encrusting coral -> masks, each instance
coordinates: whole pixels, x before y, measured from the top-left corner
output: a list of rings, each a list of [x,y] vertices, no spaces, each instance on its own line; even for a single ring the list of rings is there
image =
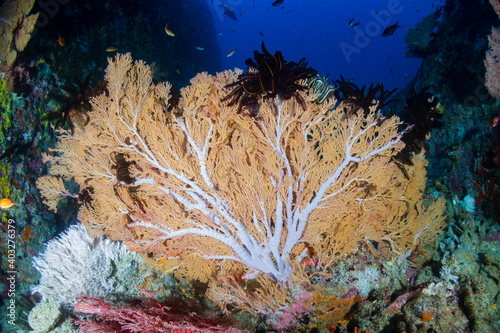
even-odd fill
[[[341,255],[354,252],[361,242],[383,257],[403,255],[416,247],[432,243],[444,224],[444,199],[423,201],[426,162],[423,154],[415,156],[405,175],[392,158],[404,147],[398,127],[401,123],[397,117],[384,118],[374,109],[345,117],[333,97],[320,104],[313,102],[319,97],[311,90],[297,92],[304,101],[304,107],[295,99],[259,99],[259,114],[255,118],[238,112],[238,105],[231,106],[221,101],[229,92],[225,86],[236,80],[240,71],[225,71],[214,76],[202,73],[191,79],[191,85],[182,89],[179,103],[169,112],[170,83],[153,84],[150,68],[141,61],[133,62],[129,54],[125,54],[109,60],[106,76],[108,92],[92,99],[93,110],[89,113],[90,121],[83,126],[75,126],[74,134],[62,130],[56,156],[47,156],[51,175],[39,180],[38,185],[50,207],[56,208],[59,199],[69,194],[60,178],[67,180],[74,179],[80,186],[81,209],[78,217],[91,231],[125,242],[131,250],[156,258],[158,267],[179,272],[178,276],[208,281],[222,281],[225,276],[237,276],[248,279],[261,274],[280,284],[289,283],[297,268],[306,261],[313,262],[316,269],[326,271]]]

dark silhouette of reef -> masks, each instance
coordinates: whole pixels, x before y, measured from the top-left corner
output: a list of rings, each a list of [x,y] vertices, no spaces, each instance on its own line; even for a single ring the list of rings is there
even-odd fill
[[[90,74],[92,84],[101,79],[107,64],[107,58],[115,54],[108,48],[116,48],[116,52],[124,53],[130,52],[134,59],[140,59],[153,66],[156,79],[166,80],[179,87],[187,85],[190,78],[199,72],[206,71],[213,73],[221,70],[215,27],[207,1],[146,0],[128,1],[111,0],[103,1],[88,1],[76,0],[54,7],[49,14],[43,1],[36,1],[33,12],[39,11],[47,14],[48,19],[43,22],[25,50],[26,54],[35,57],[41,62],[47,63],[56,74],[70,82],[74,76],[83,78]],[[166,24],[175,33],[175,37],[168,36],[165,31]],[[59,36],[65,40],[64,46],[58,43]],[[202,52],[195,47],[203,47]]]
[[[484,73],[485,69],[483,62],[488,45],[487,36],[491,31],[491,27],[500,25],[498,18],[488,1],[462,0],[447,0],[442,10],[441,19],[438,24],[438,28],[433,37],[420,69],[414,81],[409,84],[404,93],[410,93],[412,84],[416,82],[418,87],[433,86],[446,93],[451,98],[463,99],[468,96],[474,95],[477,88],[483,85]]]
[[[437,184],[439,188],[450,196],[462,198],[468,195],[476,198],[476,209],[482,209],[487,206],[493,207],[486,216],[493,217],[500,215],[500,206],[495,194],[500,187],[500,168],[493,162],[497,145],[496,129],[492,127],[493,119],[500,114],[497,102],[487,91],[484,85],[485,66],[484,61],[488,43],[487,37],[491,32],[492,27],[500,27],[500,21],[489,1],[459,0],[447,0],[442,9],[442,14],[416,77],[403,89],[397,97],[401,102],[410,99],[414,91],[420,91],[425,88],[441,103],[435,107],[442,113],[438,118],[431,116],[434,120],[438,119],[440,124],[436,127],[430,125],[430,135],[425,144],[429,162],[428,175],[431,182]],[[417,115],[403,110],[406,106],[401,103],[394,108],[399,110],[399,114],[407,123],[418,122]],[[416,146],[408,149],[415,150]]]

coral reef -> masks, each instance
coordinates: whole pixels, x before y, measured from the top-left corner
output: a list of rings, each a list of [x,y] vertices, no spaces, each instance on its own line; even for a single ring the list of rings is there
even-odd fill
[[[190,86],[182,89],[180,99],[173,107],[170,101],[170,85],[165,83],[153,84],[150,68],[140,61],[134,63],[129,55],[118,55],[114,60],[110,59],[106,76],[109,94],[102,94],[92,99],[93,110],[89,113],[90,121],[63,132],[55,154],[46,155],[46,160],[50,162],[51,175],[37,181],[47,202],[53,210],[61,198],[77,197],[81,208],[78,216],[91,231],[126,243],[130,249],[149,257],[156,269],[175,272],[176,277],[210,282],[208,296],[225,312],[239,309],[264,316],[278,328],[292,328],[298,325],[332,327],[343,321],[352,307],[375,289],[374,279],[382,279],[381,259],[404,258],[417,249],[431,247],[444,224],[443,199],[424,198],[426,161],[423,154],[413,156],[411,165],[400,166],[392,159],[403,147],[398,118],[381,118],[375,104],[345,117],[343,104],[329,96],[321,103],[316,102],[321,91],[297,91],[304,103],[304,108],[298,99],[268,98],[258,96],[259,112],[256,118],[238,112],[238,106],[221,102],[228,93],[227,85],[237,80],[238,72],[227,71],[213,76],[203,73],[192,79]],[[359,247],[374,254],[371,264],[362,268],[352,263],[359,271],[341,266],[336,270],[340,259],[350,254],[359,261]],[[74,179],[80,188],[66,188],[70,179]]]
[[[263,272],[279,283],[287,282],[293,273],[292,262],[300,262],[307,254],[306,241],[318,254],[320,266],[326,269],[339,255],[352,252],[359,242],[370,240],[378,243],[378,251],[387,256],[406,253],[419,243],[428,244],[440,231],[443,225],[443,201],[439,200],[423,210],[421,194],[425,185],[425,162],[422,155],[416,157],[414,166],[407,171],[408,178],[390,158],[402,148],[397,118],[381,120],[374,112],[346,117],[333,109],[336,101],[332,99],[322,104],[313,103],[315,96],[301,95],[307,106],[304,111],[297,100],[267,99],[260,101],[259,117],[254,118],[238,114],[236,106],[229,107],[220,102],[226,91],[223,87],[237,78],[235,72],[225,72],[213,77],[203,73],[192,79],[192,85],[182,90],[182,97],[175,112],[167,113],[170,86],[166,84],[151,85],[151,70],[142,62],[133,63],[129,55],[120,55],[110,62],[107,73],[109,96],[103,94],[92,100],[94,121],[62,136],[58,147],[59,157],[50,159],[53,178],[44,178],[38,183],[52,208],[59,199],[53,195],[63,183],[46,180],[61,176],[67,179],[74,177],[89,198],[83,202],[80,218],[91,230],[107,234],[111,239],[123,239],[131,249],[165,259],[165,269],[175,269],[183,276],[208,281],[218,272],[228,275],[245,273],[247,278]],[[128,185],[119,181],[108,157],[123,152],[127,161],[133,161],[128,168],[135,181]]]
[[[53,106],[44,97],[57,83],[57,77],[45,66],[38,67],[36,72],[30,72],[30,68],[19,61],[15,66],[0,74],[1,78],[0,90],[1,122],[0,135],[1,139],[0,152],[0,193],[14,202],[14,206],[7,210],[2,210],[2,221],[15,220],[16,240],[16,249],[17,291],[13,298],[19,303],[23,303],[30,293],[30,287],[38,281],[40,275],[32,265],[32,257],[43,250],[43,243],[55,235],[66,220],[71,220],[74,214],[71,210],[59,215],[40,209],[42,202],[35,184],[35,178],[46,169],[42,162],[41,153],[50,147],[54,132],[50,127],[41,125],[40,120],[44,113]],[[9,242],[1,242],[0,247],[0,291],[2,300],[8,299],[8,286],[7,281],[9,268],[7,258]],[[24,329],[28,325],[21,318],[26,319],[31,307],[19,307],[19,317],[18,326],[12,327],[4,321],[0,321],[0,330]],[[5,237],[8,224],[2,223],[0,230]],[[5,307],[1,307],[0,312],[5,313]]]
[[[206,292],[206,284],[191,284],[157,272],[172,270],[177,278],[209,281],[212,312],[220,309],[233,313],[242,310],[255,315],[236,315],[246,323],[240,327],[294,332],[415,331],[498,331],[499,277],[499,155],[498,106],[497,60],[498,17],[487,2],[447,0],[436,32],[436,12],[408,31],[409,54],[425,58],[421,72],[402,93],[401,120],[415,125],[412,131],[380,110],[392,96],[378,86],[360,88],[341,78],[345,93],[339,90],[336,97],[325,76],[293,82],[310,89],[299,89],[288,100],[280,93],[265,99],[266,91],[251,94],[256,112],[238,114],[239,101],[222,100],[237,89],[240,71],[197,75],[176,100],[167,85],[149,78],[149,69],[134,64],[121,72],[124,83],[110,95],[95,97],[92,112],[87,108],[80,122],[67,110],[59,125],[75,120],[73,138],[69,122],[57,147],[51,126],[43,120],[56,109],[50,93],[69,85],[52,73],[95,78],[105,66],[104,48],[114,46],[123,52],[130,51],[151,63],[164,50],[154,78],[178,83],[200,70],[201,57],[209,62],[210,57],[189,45],[190,67],[173,56],[183,53],[179,38],[164,38],[163,26],[148,25],[149,11],[129,16],[143,1],[108,10],[116,0],[80,8],[71,1],[26,48],[25,57],[3,74],[0,89],[2,108],[0,190],[16,204],[11,210],[2,212],[2,219],[16,218],[20,296],[39,278],[31,264],[32,255],[42,252],[40,244],[74,219],[69,213],[80,209],[80,217],[90,230],[125,242],[142,255],[151,266],[104,258],[100,250],[84,259],[82,276],[103,291],[98,298],[82,300],[93,313],[84,314],[88,330],[100,331],[104,312],[113,307],[115,319],[161,309],[167,296],[198,297]],[[325,215],[313,209],[297,242],[290,241],[291,252],[281,252],[294,229],[288,229],[288,217],[303,210],[322,189],[311,185],[328,168],[341,171],[321,208]],[[349,130],[367,130],[360,124],[376,126],[392,145],[382,153],[365,159],[361,149],[350,155],[345,149]],[[47,169],[38,157],[43,150],[56,178],[39,179],[46,201],[59,211],[54,215],[40,209],[40,197],[33,185],[34,178]],[[431,247],[441,228],[443,201],[435,199],[444,194],[450,224],[440,240],[436,257]],[[318,118],[309,118],[309,113],[327,111],[335,114],[324,117],[340,130],[333,133],[313,124]],[[104,13],[80,35],[78,18],[98,8]],[[238,252],[221,240],[221,224],[244,250]],[[102,103],[110,110],[119,106],[124,126],[116,126],[116,118],[103,116]],[[270,258],[259,267],[254,259],[242,263],[240,253]],[[174,21],[168,24],[178,37],[188,32],[188,23],[182,26]],[[395,158],[405,143],[409,164],[399,165]],[[53,42],[66,23],[68,27],[65,46]],[[60,253],[47,260],[54,266],[69,259]],[[426,189],[424,148],[431,165]],[[289,119],[295,117],[279,136],[272,131]],[[340,162],[351,157],[362,159],[339,170]],[[122,27],[132,23],[145,29],[146,35]],[[148,300],[131,300],[141,292],[156,295]],[[57,323],[54,330],[72,329],[70,322]],[[263,64],[280,65],[268,53]],[[110,18],[113,28],[103,27],[102,21]],[[197,330],[188,323],[176,330]],[[29,49],[38,51],[36,59],[29,59]],[[121,330],[112,319],[104,325]],[[389,179],[381,178],[372,170],[381,170]],[[199,30],[197,44],[207,41]],[[0,286],[6,287],[4,266]],[[204,318],[197,306],[195,320]],[[278,233],[279,221],[284,221],[282,234]],[[494,9],[500,8],[498,0],[491,0]],[[0,28],[8,27],[2,15]],[[87,103],[88,93],[77,102]],[[207,299],[196,299],[205,308]],[[425,226],[414,230],[406,224]],[[417,234],[424,242],[411,241]],[[280,276],[280,264],[288,274]],[[239,81],[240,90],[250,86]],[[60,65],[65,57],[69,66]],[[107,84],[118,86],[118,79]],[[355,87],[358,94],[348,94]]]
[[[121,262],[127,261],[128,265],[141,260],[137,255],[128,251],[125,245],[102,238],[94,238],[88,235],[84,226],[80,224],[76,224],[67,229],[63,234],[49,242],[44,253],[33,259],[34,266],[41,274],[40,283],[33,288],[33,292],[40,293],[45,301],[56,301],[63,304],[71,304],[75,302],[75,298],[81,295],[114,299],[113,294],[133,295],[131,282],[118,275],[117,269],[123,269]]]
[[[231,321],[226,318],[215,315],[200,315],[196,313],[197,308],[177,299],[160,303],[153,299],[140,301],[128,304],[119,305],[89,297],[82,297],[81,301],[75,304],[74,309],[77,314],[88,317],[74,321],[79,327],[79,332],[86,333],[99,332],[103,333],[134,332],[198,332],[215,333],[219,332],[238,333],[250,333],[246,330],[241,330],[231,326]]]
[[[493,27],[491,33],[488,37],[489,44],[489,48],[486,54],[486,58],[484,62],[486,70],[485,77],[485,86],[487,87],[488,91],[495,99],[500,100],[500,55],[500,28]],[[500,6],[498,2],[493,0],[494,1],[490,1],[500,19]]]
[[[54,300],[49,301],[44,301],[37,304],[37,306],[32,309],[29,315],[28,319],[30,327],[34,330],[44,332],[52,330],[61,318],[62,314],[59,303]]]
[[[137,57],[153,64],[155,79],[166,80],[179,87],[188,83],[190,78],[197,72],[204,71],[214,72],[220,70],[219,47],[209,4],[204,1],[188,0],[181,5],[175,0],[158,1],[153,4],[146,0],[131,1],[109,0],[104,2],[57,1],[51,12],[43,11],[46,7],[37,2],[35,6],[41,11],[40,20],[45,25],[38,30],[36,37],[31,40],[25,50],[37,63],[43,62],[49,65],[52,71],[68,83],[76,77],[83,79],[90,74],[92,87],[100,80],[106,66],[107,48],[112,46],[122,52],[131,52]],[[165,38],[164,28],[167,21],[170,28],[177,34],[177,38]],[[66,41],[61,46],[57,41],[59,36]],[[203,46],[203,51],[197,51],[193,45]]]
[[[9,67],[13,64],[19,52],[23,51],[31,37],[31,35],[38,17],[38,13],[36,14],[28,15],[32,8],[36,0],[9,0],[4,2],[0,8],[0,49],[1,61]]]
[[[433,37],[433,32],[436,27],[438,23],[437,21],[441,15],[442,9],[441,7],[435,11],[428,15],[423,18],[415,27],[409,28],[407,32],[404,37],[406,43],[408,47],[407,51],[405,52],[405,56],[410,57],[418,57],[423,58],[428,53],[431,46],[431,42]]]
[[[485,80],[485,84],[491,96],[500,101],[500,62],[499,58],[500,54],[500,29],[496,28],[492,28],[492,33],[488,37],[490,49],[487,52],[485,61],[484,61],[486,69]]]

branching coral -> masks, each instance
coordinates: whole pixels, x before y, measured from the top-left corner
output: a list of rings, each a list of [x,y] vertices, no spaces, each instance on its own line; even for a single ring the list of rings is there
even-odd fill
[[[70,227],[59,237],[49,242],[44,253],[34,259],[34,266],[41,274],[40,284],[33,288],[33,292],[39,292],[45,300],[54,300],[66,304],[74,304],[75,298],[83,294],[98,297],[112,298],[115,291],[123,286],[124,282],[116,279],[117,262],[121,260],[140,262],[141,258],[134,253],[129,252],[123,244],[100,238],[94,238],[88,235],[83,225],[79,224]]]
[[[362,241],[377,244],[376,249],[383,256],[402,255],[420,243],[429,244],[443,226],[443,201],[439,200],[423,208],[422,193],[425,186],[425,160],[423,155],[415,156],[413,167],[406,169],[408,179],[392,159],[404,146],[398,128],[401,124],[397,117],[383,118],[374,110],[345,117],[333,97],[318,105],[315,93],[298,91],[300,98],[285,99],[278,94],[273,98],[260,97],[258,118],[238,114],[238,105],[229,106],[221,101],[228,92],[226,86],[237,80],[236,72],[228,71],[213,76],[202,72],[191,80],[191,85],[182,89],[181,98],[173,113],[167,110],[170,84],[152,84],[151,69],[142,62],[133,62],[130,55],[118,55],[115,60],[110,60],[106,76],[109,94],[102,94],[92,100],[93,109],[88,123],[62,134],[57,149],[58,157],[51,157],[51,178],[75,179],[91,204],[83,204],[78,217],[92,230],[126,242],[130,249],[162,259],[162,269],[178,271],[179,276],[207,281],[217,280],[217,276],[239,275],[248,279],[263,273],[278,283],[286,284],[294,274],[294,267],[310,254],[317,253],[317,266],[327,270],[338,256],[353,252]],[[62,182],[48,182],[43,180],[38,183],[51,208],[58,199],[54,194],[61,190]],[[131,184],[124,181],[128,169]]]
[[[174,299],[169,302],[161,304],[154,300],[142,300],[138,302],[122,305],[115,304],[90,297],[82,297],[81,301],[75,304],[74,308],[76,313],[87,318],[74,321],[79,327],[79,332],[86,333],[92,333],[96,332],[105,333],[154,332],[198,332],[215,333],[219,332],[234,333],[250,333],[246,330],[241,330],[231,326],[231,322],[227,318],[215,315],[197,315],[195,306],[190,306],[180,299]]]

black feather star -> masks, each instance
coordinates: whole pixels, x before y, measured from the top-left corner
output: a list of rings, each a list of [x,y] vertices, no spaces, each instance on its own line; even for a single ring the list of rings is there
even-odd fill
[[[251,116],[257,116],[259,100],[271,98],[278,96],[285,100],[294,97],[304,110],[305,108],[305,102],[297,91],[304,91],[308,89],[307,85],[302,85],[297,81],[309,79],[318,73],[314,69],[308,68],[304,58],[298,63],[285,61],[280,50],[273,55],[267,49],[262,41],[262,53],[254,51],[254,60],[250,58],[245,61],[246,66],[254,70],[239,75],[236,81],[225,86],[225,88],[235,88],[221,100],[224,102],[229,100],[228,106],[233,106],[238,104],[238,114],[247,108]]]
[[[432,129],[439,129],[444,125],[441,121],[443,114],[441,109],[439,106],[439,100],[429,90],[430,87],[424,87],[418,94],[413,85],[407,101],[407,105],[402,111],[402,117],[405,122],[412,125],[412,128],[403,137],[403,141],[406,145],[403,152],[408,154],[412,152],[418,153],[425,148],[425,140]]]
[[[346,81],[342,75],[340,75],[340,80],[333,81],[336,88],[334,94],[338,101],[344,102],[344,109],[347,118],[355,114],[361,109],[365,115],[369,113],[371,107],[376,106],[376,112],[391,103],[396,101],[396,99],[387,100],[398,88],[388,91],[384,90],[383,84],[379,83],[374,86],[371,84],[366,91],[366,84],[360,89],[354,82]]]
[[[75,77],[75,84],[64,85],[61,89],[65,92],[62,94],[49,94],[49,97],[61,105],[61,107],[44,116],[41,120],[48,121],[55,121],[55,128],[62,127],[67,124],[72,133],[74,132],[75,124],[75,120],[82,125],[86,125],[89,120],[88,114],[92,108],[90,101],[90,98],[99,94],[107,92],[103,81],[95,88],[90,87],[90,75],[86,75],[88,76],[82,81]]]

